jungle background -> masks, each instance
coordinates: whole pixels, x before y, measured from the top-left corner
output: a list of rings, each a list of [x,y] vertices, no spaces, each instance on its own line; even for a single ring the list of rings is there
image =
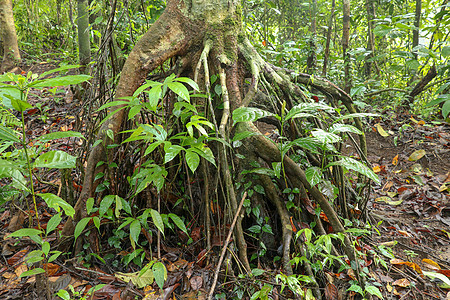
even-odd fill
[[[189,48],[182,53],[164,54],[179,46],[169,37],[175,30],[171,21],[181,17],[168,13],[179,1],[0,0],[0,53],[3,57],[0,78],[0,165],[1,299],[430,299],[450,299],[450,2],[446,1],[351,1],[284,0],[228,2],[236,16],[215,23],[210,20],[223,13],[222,1],[191,1],[208,5],[205,16],[192,9],[190,20],[208,23],[205,37],[195,38],[200,31],[192,24]],[[130,64],[151,56],[144,82],[123,78],[133,73]],[[222,45],[216,35],[235,32],[240,44],[234,56],[226,42],[235,38],[226,35]],[[241,89],[243,104],[227,103],[233,96],[233,77]],[[140,47],[149,40],[155,48],[167,42],[160,56]],[[165,26],[168,30],[155,40],[147,37]],[[245,61],[236,68],[228,60]]]

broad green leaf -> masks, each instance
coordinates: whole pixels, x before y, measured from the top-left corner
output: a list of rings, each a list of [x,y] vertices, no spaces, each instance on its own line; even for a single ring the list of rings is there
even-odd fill
[[[181,219],[181,218],[176,215],[172,213],[171,213],[167,216],[169,216],[178,228],[182,230],[184,233],[188,234],[187,230],[184,223]]]
[[[141,225],[139,220],[134,220],[134,221],[130,223],[130,238],[133,242],[137,244],[138,240],[141,230]]]
[[[193,173],[195,172],[200,162],[200,158],[198,154],[193,151],[189,149],[187,151],[186,149],[185,159],[186,157],[186,162],[188,166]]]
[[[61,214],[59,213],[51,217],[47,224],[46,231],[46,233],[47,235],[55,229],[57,228],[57,227],[60,223],[62,219]]]
[[[53,73],[67,70],[76,68],[80,68],[82,66],[80,65],[66,65],[47,71],[39,75],[39,78],[42,78],[48,75]]]
[[[265,271],[261,269],[257,268],[253,269],[252,270],[252,274],[255,276],[259,276],[265,273]]]
[[[379,289],[376,287],[372,285],[366,285],[365,287],[365,291],[372,295],[376,296],[381,299],[384,299]]]
[[[114,201],[115,203],[115,195],[107,195],[101,200],[99,208],[99,215],[101,216],[105,215],[108,210],[111,206]]]
[[[80,75],[70,75],[62,77],[58,77],[40,80],[35,81],[29,84],[29,87],[40,88],[47,87],[62,86],[73,85],[81,83],[87,81],[92,78],[91,76],[82,74]]]
[[[329,130],[332,133],[336,133],[349,132],[361,135],[363,134],[360,130],[355,127],[351,125],[343,124],[333,124]]]
[[[257,234],[261,233],[261,229],[262,230],[260,225],[255,225],[251,226],[249,229],[248,227],[248,231],[252,232],[253,233]]]
[[[90,197],[92,198],[88,198],[86,202],[86,210],[88,215],[90,215],[93,210],[94,204],[94,198]]]
[[[19,278],[21,278],[29,276],[37,275],[38,274],[45,273],[45,270],[41,268],[34,268],[34,269],[27,271],[24,272],[20,274]]]
[[[244,131],[242,132],[236,133],[232,139],[233,142],[238,141],[239,141],[248,137],[250,137],[256,135],[257,135],[257,133],[248,131]]]
[[[55,294],[64,300],[70,300],[71,298],[69,292],[65,290],[61,289]]]
[[[156,142],[149,144],[144,154],[144,156],[146,156],[153,152],[157,147],[163,143],[163,141],[156,141]]]
[[[39,235],[43,233],[41,230],[30,228],[22,228],[8,235],[8,237],[27,237]]]
[[[443,274],[434,272],[422,271],[422,273],[426,276],[430,277],[430,278],[434,279],[436,278],[441,280],[447,287],[445,288],[450,288],[450,278],[449,278]]]
[[[43,135],[35,139],[36,140],[38,140],[42,142],[46,142],[57,139],[64,138],[73,137],[77,137],[85,139],[83,135],[82,134],[78,132],[71,131],[61,132],[55,132]]]
[[[101,107],[97,109],[97,112],[110,107],[121,106],[130,104],[130,101],[123,101],[119,100],[121,101],[115,101],[109,102],[101,106]]]
[[[374,117],[379,116],[378,114],[368,113],[352,113],[354,114],[349,114],[342,116],[335,120],[335,122],[339,122],[346,119],[353,118],[360,118],[372,116]]]
[[[373,180],[378,183],[380,182],[380,181],[378,177],[373,171],[373,170],[368,167],[364,164],[354,159],[348,157],[342,156],[341,156],[339,161],[338,161],[328,164],[326,168],[330,166],[337,165],[344,167],[344,168],[353,170]]]
[[[261,118],[275,115],[272,113],[258,108],[248,107],[240,107],[233,111],[232,118],[235,123],[240,122],[253,122]]]
[[[341,141],[341,137],[333,133],[327,132],[321,129],[317,129],[311,132],[311,134],[320,142],[324,144],[333,143],[335,143]]]
[[[0,140],[15,142],[20,143],[21,141],[19,138],[19,133],[9,128],[2,125],[0,125]]]
[[[173,80],[189,84],[194,90],[199,91],[199,88],[196,82],[193,80],[189,78],[185,77],[180,77]]]
[[[76,226],[74,232],[74,236],[75,242],[77,239],[83,231],[91,219],[90,217],[86,217],[82,219],[76,224]]]
[[[61,169],[68,168],[75,168],[76,164],[76,157],[73,156],[65,152],[58,150],[54,151],[50,151],[45,153],[41,155],[36,159],[34,163],[34,167],[41,167]]]
[[[148,91],[144,91],[148,94],[148,98],[149,104],[151,110],[156,111],[157,107],[158,104],[162,94],[162,90],[161,86],[155,86],[147,92]]]
[[[322,171],[320,168],[316,167],[309,167],[305,172],[306,177],[311,186],[315,186],[316,185],[321,181],[322,177]]]
[[[276,175],[274,170],[267,168],[253,168],[255,169],[245,170],[240,173],[243,175],[252,173],[257,174],[272,176],[274,176]]]
[[[49,193],[40,193],[42,194],[37,194],[41,197],[41,199],[42,197],[49,207],[55,209],[58,213],[60,210],[61,207],[67,215],[71,217],[73,217],[75,212],[74,208],[69,204],[61,198],[56,195]]]
[[[16,111],[22,112],[32,107],[28,102],[16,98],[12,98],[11,96],[10,101],[11,99],[11,104]]]
[[[407,63],[405,63],[407,67],[411,70],[415,70],[419,69],[420,65],[420,64],[416,59],[412,59],[407,61],[405,62]]]
[[[450,46],[444,46],[441,51],[441,55],[444,57],[446,57],[450,56]]]
[[[164,224],[161,216],[156,210],[152,209],[150,211],[153,222],[160,232],[164,235]]]
[[[118,219],[120,216],[120,210],[122,210],[123,206],[124,198],[123,200],[120,196],[116,195],[115,196],[115,215]]]
[[[378,25],[374,28],[374,34],[378,36],[382,37],[388,34],[392,31],[393,27],[392,27],[382,24]]]
[[[216,166],[214,154],[213,154],[211,149],[205,145],[202,145],[201,148],[195,147],[189,149],[195,152],[202,157],[215,166]]]
[[[176,145],[174,145],[166,144],[166,145],[164,148],[165,152],[164,163],[166,163],[172,160],[178,155],[180,151],[184,150],[184,148],[180,146]]]
[[[142,274],[140,274],[140,272],[129,273],[125,273],[119,272],[115,273],[115,276],[121,280],[128,283],[130,281],[138,288],[143,288],[150,285],[154,283],[154,277],[153,272],[150,268],[146,268],[148,269]]]
[[[175,82],[169,82],[167,85],[169,88],[171,90],[183,99],[189,102],[190,98],[188,88],[187,90],[186,86],[181,83],[177,82],[173,81]]]
[[[285,119],[286,120],[288,120],[292,118],[297,118],[301,117],[301,118],[314,116],[313,115],[313,113],[317,113],[316,112],[321,110],[326,111],[332,111],[335,109],[331,107],[330,106],[318,103],[312,102],[314,103],[301,103],[295,106],[286,114]]]
[[[447,100],[443,105],[442,110],[442,114],[445,120],[449,115],[450,113],[450,100]]]
[[[439,104],[440,103],[446,101],[450,101],[450,94],[443,94],[441,95],[440,95],[435,99],[429,102],[425,107],[428,107]]]
[[[42,252],[46,255],[44,256],[48,256],[50,249],[50,245],[48,241],[45,241],[42,245]]]
[[[300,138],[293,141],[288,144],[288,145],[292,147],[294,145],[305,149],[312,152],[313,153],[318,153],[318,149],[321,148],[321,144],[316,138],[312,137],[303,137],[305,138]]]
[[[167,278],[167,272],[166,268],[164,264],[160,262],[156,262],[152,267],[153,274],[155,279],[155,281],[162,292],[164,283]]]

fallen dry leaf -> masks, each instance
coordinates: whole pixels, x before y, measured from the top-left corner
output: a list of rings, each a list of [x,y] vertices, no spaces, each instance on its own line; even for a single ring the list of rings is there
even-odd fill
[[[392,163],[395,167],[398,163],[398,154],[393,158]]]
[[[399,279],[393,282],[392,285],[399,286],[405,288],[409,286],[410,286],[410,281],[408,279],[404,278],[400,279]]]
[[[426,258],[421,261],[425,264],[425,265],[431,269],[436,270],[440,270],[441,268],[438,263],[437,263],[430,259],[426,259]]]
[[[416,161],[422,158],[426,153],[426,151],[422,149],[418,150],[417,150],[412,153],[408,159],[410,161]]]
[[[386,137],[390,135],[382,128],[381,124],[375,124],[375,128],[376,127],[378,132],[381,136]]]

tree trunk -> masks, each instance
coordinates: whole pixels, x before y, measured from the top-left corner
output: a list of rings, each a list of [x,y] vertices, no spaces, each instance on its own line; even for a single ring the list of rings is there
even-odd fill
[[[316,42],[316,27],[317,27],[316,23],[317,1],[315,0],[311,0],[310,5],[311,20],[310,33],[310,39],[309,46],[310,44],[309,55],[307,61],[307,69],[309,74],[313,74],[315,73],[316,65],[316,47],[317,49]]]
[[[304,94],[283,69],[276,68],[262,59],[242,32],[241,8],[236,0],[174,0],[168,2],[165,11],[136,44],[125,62],[115,94],[116,99],[131,96],[142,84],[150,73],[170,59],[176,67],[171,72],[193,78],[201,86],[199,78],[203,79],[206,92],[210,97],[209,74],[218,74],[221,91],[221,97],[214,98],[222,103],[208,104],[211,111],[211,121],[215,126],[215,131],[222,140],[228,141],[237,133],[244,131],[255,132],[258,136],[248,140],[247,147],[242,146],[233,150],[244,156],[249,153],[269,164],[281,161],[280,150],[274,143],[263,136],[251,122],[241,122],[239,126],[232,126],[230,119],[233,111],[237,108],[250,105],[254,99],[260,82],[266,83],[278,92],[277,97],[286,96],[294,104],[294,100],[300,102],[305,100]],[[91,152],[88,157],[82,191],[76,204],[74,218],[67,221],[62,232],[63,237],[72,235],[75,223],[86,216],[86,200],[94,196],[98,183],[95,179],[97,174],[104,171],[107,164],[97,164],[101,161],[106,162],[112,161],[114,153],[106,153],[105,148],[112,143],[120,144],[124,134],[119,134],[123,129],[127,115],[125,110],[120,110],[101,125],[96,140],[103,140]],[[309,197],[305,188],[324,211],[331,223],[335,232],[340,232],[346,236],[343,246],[348,257],[356,269],[358,264],[349,239],[333,207],[317,188],[309,184],[302,169],[296,163],[286,156],[286,176],[294,186],[304,191],[304,197]],[[238,188],[235,181],[236,174],[240,174],[239,163],[235,163],[235,158],[230,156],[231,150],[223,143],[218,143],[216,154],[220,163],[220,174],[224,191],[222,199],[230,209],[230,216],[236,213],[238,205],[237,200],[243,191],[242,187]],[[326,80],[300,75],[305,83],[343,102],[349,111],[355,112],[349,95]],[[234,242],[238,248],[239,260],[247,273],[251,270],[247,255],[247,247],[242,226],[243,213],[238,216],[234,232]],[[278,209],[283,224],[287,223],[287,212],[282,201]],[[290,253],[286,250],[283,254],[284,272],[289,272]],[[277,202],[277,192],[272,186],[271,180],[266,180],[272,201]],[[292,232],[287,228],[282,231],[283,236],[281,240],[286,244],[291,241]],[[113,140],[105,133],[111,129],[115,134]],[[167,97],[165,104],[177,100]],[[112,107],[109,111],[114,111],[120,107]],[[223,109],[214,111],[221,104]],[[203,70],[204,78],[198,75]],[[250,84],[245,83],[250,77]],[[360,121],[357,126],[362,127]]]
[[[21,61],[21,56],[19,51],[18,42],[13,14],[12,5],[12,0],[0,0],[0,28],[2,36],[3,44],[3,59],[2,64],[0,68],[0,72],[9,71]]]
[[[343,53],[344,67],[344,71],[345,75],[344,82],[345,82],[344,87],[345,92],[350,93],[351,87],[351,64],[350,55],[348,52],[349,44],[350,22],[350,0],[343,0],[343,24],[342,43]]]
[[[374,44],[374,31],[373,33],[375,16],[374,0],[366,0],[367,18],[368,27],[367,30],[368,37],[367,38],[367,50],[370,51],[370,54],[366,56],[365,61],[365,72],[366,78],[370,78],[372,70],[372,60],[374,56],[375,47]]]
[[[334,15],[335,5],[335,0],[332,0],[332,4],[331,8],[330,17],[328,25],[327,34],[326,45],[324,53],[324,57],[322,75],[324,77],[326,77],[327,73],[327,67],[329,55],[330,47],[331,36],[333,24]]]
[[[77,20],[78,28],[78,35],[79,57],[79,63],[83,66],[81,70],[83,72],[85,68],[90,62],[90,38],[89,25],[88,0],[77,0],[77,8],[78,16]]]
[[[420,27],[421,17],[422,1],[420,0],[416,0],[415,11],[415,16],[414,25],[415,27],[413,31],[413,38],[412,49],[415,49],[419,44],[419,37]],[[414,55],[414,56],[417,60],[417,51],[413,51]]]

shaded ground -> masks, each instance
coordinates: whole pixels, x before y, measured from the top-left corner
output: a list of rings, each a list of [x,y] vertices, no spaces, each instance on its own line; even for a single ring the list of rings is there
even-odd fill
[[[366,261],[374,284],[378,286],[386,299],[446,299],[448,290],[439,287],[440,281],[423,275],[423,271],[437,271],[439,266],[443,274],[450,276],[450,223],[450,125],[443,123],[422,122],[418,117],[385,112],[384,118],[371,121],[367,134],[368,148],[368,158],[381,179],[381,184],[375,186],[369,205],[372,224],[380,224],[371,237],[361,244],[361,251],[367,255]],[[71,284],[82,296],[95,284],[106,284],[92,299],[133,299],[137,296],[151,299],[204,299],[207,288],[210,284],[214,261],[207,265],[202,256],[188,255],[192,248],[170,248],[168,244],[163,246],[164,253],[163,260],[170,274],[165,287],[165,296],[158,297],[156,285],[140,290],[116,278],[114,274],[119,269],[111,265],[99,267],[83,265],[86,261],[68,260],[63,263],[57,261],[47,266],[51,288],[54,292]],[[28,267],[23,262],[23,257],[36,248],[34,243],[26,239],[18,241],[4,238],[8,233],[28,225],[26,216],[28,212],[11,205],[0,213],[0,230],[2,253],[0,264],[0,299],[36,299],[34,277],[18,278]],[[82,108],[73,101],[70,89],[66,88],[55,92],[31,93],[30,103],[41,103],[40,109],[27,110],[26,121],[29,135],[35,136],[54,131],[83,130],[81,119]],[[70,175],[70,180],[65,180],[58,171],[39,174],[54,186],[42,183],[37,185],[38,192],[50,190],[59,194],[79,189],[82,175],[74,172]],[[65,139],[48,146],[53,149],[60,149],[77,154],[83,153],[79,139]],[[222,288],[231,289],[241,280],[229,274],[229,284]],[[53,67],[47,64],[33,66],[33,72],[40,73]],[[46,224],[52,213],[42,210],[40,221]],[[356,155],[352,145],[345,148],[346,154]],[[347,283],[349,275],[332,274],[337,278],[344,277]],[[191,237],[196,233],[200,237],[200,230],[193,229]],[[271,128],[266,128],[267,135],[272,135]],[[57,240],[55,235],[49,241]],[[352,299],[351,293],[345,299]],[[123,249],[124,254],[130,249]],[[266,269],[269,274],[273,271]]]

